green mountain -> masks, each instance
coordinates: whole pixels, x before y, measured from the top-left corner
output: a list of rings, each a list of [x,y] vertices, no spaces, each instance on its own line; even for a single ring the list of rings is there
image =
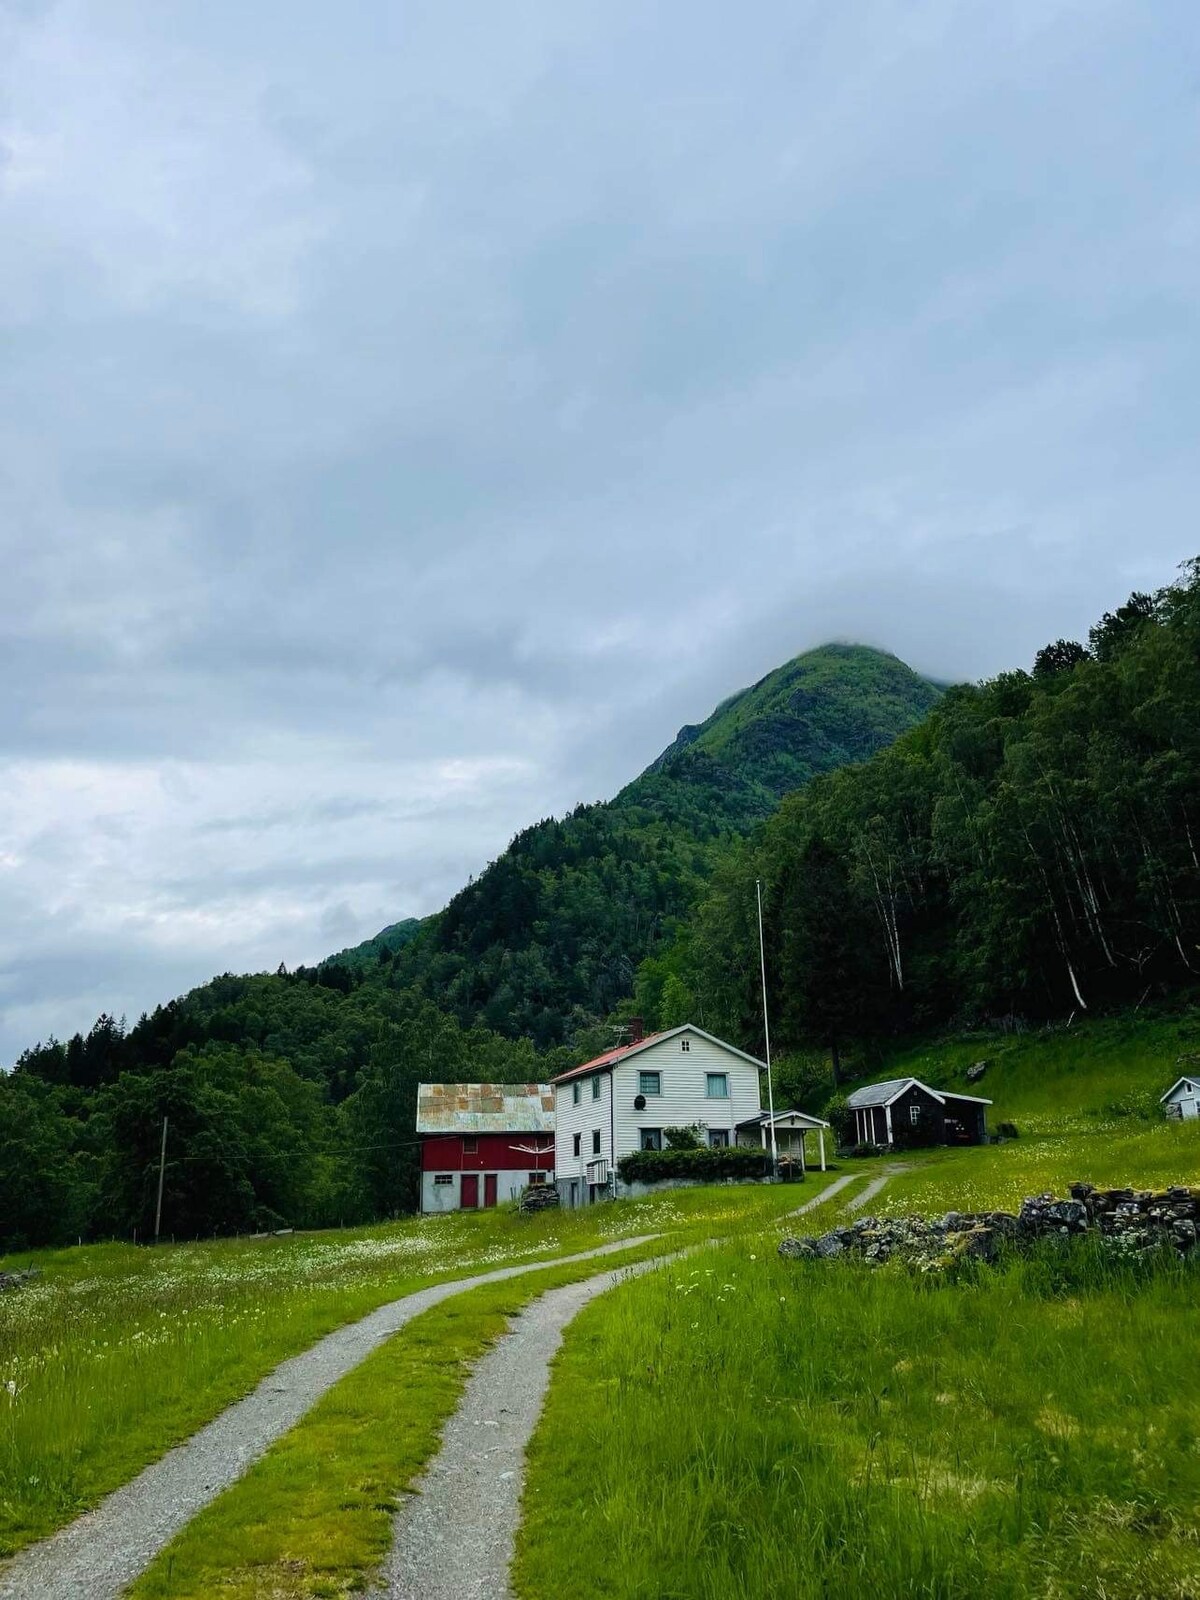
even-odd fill
[[[510,1037],[529,1037],[541,1048],[557,1044],[608,1013],[632,992],[636,967],[672,938],[679,920],[688,914],[722,850],[774,811],[783,795],[819,774],[873,755],[922,718],[937,701],[941,691],[889,654],[859,646],[831,645],[803,654],[726,701],[703,723],[683,728],[669,748],[611,801],[577,808],[563,819],[547,819],[517,835],[505,853],[389,958],[396,979],[447,1008],[465,1025],[480,1023]],[[357,965],[365,946],[343,958]],[[381,935],[368,944],[378,961]]]

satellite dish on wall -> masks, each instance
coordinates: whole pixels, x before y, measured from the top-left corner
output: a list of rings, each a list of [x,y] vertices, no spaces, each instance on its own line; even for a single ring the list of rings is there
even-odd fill
[[[639,1093],[634,1100],[634,1108],[639,1111],[643,1110],[646,1105],[646,1097]]]

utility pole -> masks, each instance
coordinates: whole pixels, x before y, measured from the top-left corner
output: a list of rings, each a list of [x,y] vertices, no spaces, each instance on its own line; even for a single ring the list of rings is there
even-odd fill
[[[163,1194],[168,1120],[165,1115],[163,1119],[160,1158],[160,1168],[158,1182],[155,1227],[155,1244],[159,1244]]]
[[[774,1119],[773,1088],[767,995],[767,987],[763,925],[761,880],[756,880],[761,977],[762,983],[764,1031],[771,1143],[772,1176],[778,1179],[778,1161],[776,1131]]]

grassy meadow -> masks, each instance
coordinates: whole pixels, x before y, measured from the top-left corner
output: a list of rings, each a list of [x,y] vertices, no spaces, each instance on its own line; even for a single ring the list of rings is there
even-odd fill
[[[799,1189],[686,1191],[615,1207],[521,1218],[513,1209],[412,1219],[372,1229],[148,1248],[100,1245],[8,1258],[0,1266],[38,1265],[43,1278],[0,1297],[0,1557],[65,1523],[250,1390],[275,1365],[336,1327],[421,1286],[506,1266],[554,1258],[645,1232],[678,1241],[731,1233],[800,1202]]]
[[[1192,1379],[1200,1354],[1200,1273],[1180,1265],[1146,1273],[1077,1253],[1071,1264],[1035,1258],[953,1282],[856,1264],[792,1263],[744,1244],[708,1252],[622,1287],[585,1309],[569,1331],[530,1457],[516,1572],[517,1595],[612,1593],[624,1600],[803,1600],[868,1593],[880,1600],[1093,1596],[1095,1600],[1183,1600],[1200,1592],[1200,1403]]]

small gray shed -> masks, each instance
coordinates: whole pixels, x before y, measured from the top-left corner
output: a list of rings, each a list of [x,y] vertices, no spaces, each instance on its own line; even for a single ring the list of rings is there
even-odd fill
[[[1200,1116],[1200,1076],[1183,1076],[1161,1097],[1160,1103],[1168,1117],[1190,1120]]]

